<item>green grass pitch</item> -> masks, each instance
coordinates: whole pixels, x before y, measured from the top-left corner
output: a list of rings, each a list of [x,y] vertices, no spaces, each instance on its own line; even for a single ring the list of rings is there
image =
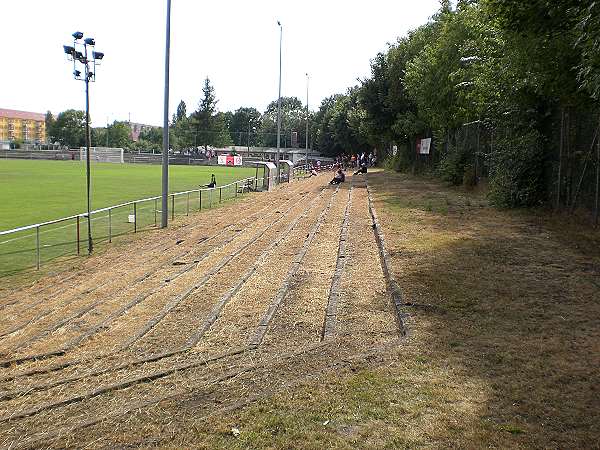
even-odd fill
[[[56,161],[0,160],[0,231],[56,219],[86,212],[86,184],[85,163],[78,161]],[[92,210],[159,195],[161,190],[161,165],[93,163],[91,167],[92,184]],[[170,179],[170,192],[178,192],[195,189],[210,182],[211,174],[215,174],[218,186],[255,175],[255,169],[217,166],[179,166],[173,165],[169,167]],[[0,236],[0,275],[11,273],[36,265],[36,230],[29,231]],[[77,248],[76,220],[40,228],[40,259],[43,263],[58,256],[74,254]],[[92,216],[92,232],[96,242],[107,241],[109,234],[113,237],[133,231],[128,215],[133,213],[132,206],[113,210],[109,221],[107,212]],[[154,225],[156,216],[154,201],[137,204],[137,224],[138,230]],[[191,196],[176,196],[175,205],[176,214],[185,214],[200,207],[197,195]],[[203,208],[218,204],[218,189],[210,197],[204,193]],[[81,251],[85,252],[86,221],[82,220],[80,225]],[[223,201],[235,195],[235,189],[223,189]]]
[[[86,184],[85,163],[77,161],[52,161],[0,160],[0,231],[86,212]],[[91,168],[92,184],[92,209],[97,209],[133,200],[160,195],[161,189],[161,166],[156,165],[99,163],[92,163]],[[246,168],[191,166],[177,166],[173,165],[169,167],[170,177],[170,192],[177,192],[195,188],[209,183],[211,174],[215,174],[218,184],[222,185],[242,178],[254,176],[256,169]]]

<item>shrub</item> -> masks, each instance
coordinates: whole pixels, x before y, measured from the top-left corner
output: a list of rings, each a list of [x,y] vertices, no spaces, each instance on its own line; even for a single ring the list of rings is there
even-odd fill
[[[544,156],[541,141],[541,135],[536,130],[529,130],[520,133],[516,133],[511,137],[499,140],[490,159],[490,187],[488,196],[492,204],[501,207],[526,207],[539,205],[546,199],[546,189],[544,181]]]
[[[466,150],[460,147],[454,146],[450,146],[446,154],[442,156],[438,169],[439,175],[441,179],[454,185],[461,185],[463,182],[465,174],[465,170],[468,160],[468,154]]]

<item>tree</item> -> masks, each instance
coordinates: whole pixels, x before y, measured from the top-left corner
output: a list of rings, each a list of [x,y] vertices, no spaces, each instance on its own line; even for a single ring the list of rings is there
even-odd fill
[[[251,130],[250,145],[256,145],[258,141],[256,131],[251,131],[255,128],[259,130],[261,123],[261,114],[256,108],[250,107],[241,107],[234,112],[230,120],[229,130],[235,145],[248,145],[248,130]]]
[[[214,91],[214,87],[211,86],[209,78],[207,76],[202,89],[203,95],[198,108],[194,115],[196,134],[196,140],[199,145],[203,145],[207,149],[208,145],[213,145],[212,135],[214,122],[213,118],[216,112],[216,106],[217,102]]]
[[[70,109],[58,114],[57,118],[52,125],[49,134],[51,136],[51,140],[72,148],[77,148],[85,146],[85,112],[71,109]]]
[[[47,140],[51,142],[51,133],[53,129],[55,121],[55,120],[51,112],[51,111],[48,110],[45,116],[45,125]]]
[[[206,149],[210,146],[222,147],[231,144],[231,138],[225,122],[226,116],[222,113],[217,113],[217,101],[214,88],[210,83],[209,77],[207,77],[202,88],[203,96],[200,101],[198,109],[191,115],[191,119],[195,133],[194,139],[197,145],[202,145]]]
[[[288,147],[291,143],[291,132],[298,132],[298,144],[305,142],[306,117],[306,111],[301,101],[296,97],[281,97],[281,147]],[[270,147],[276,147],[277,143],[277,100],[273,100],[268,106],[261,120],[261,136],[263,145]]]
[[[365,110],[360,106],[358,96],[359,88],[355,87],[348,90],[347,94],[343,95],[339,94],[324,100],[314,119],[314,124],[316,129],[315,146],[318,150],[329,156],[334,156],[344,153],[359,153],[366,150],[369,145],[365,128],[366,116]]]
[[[132,144],[132,148],[136,149],[145,150],[162,151],[162,127],[152,127],[148,129],[143,129],[140,133],[138,141]]]
[[[182,99],[178,105],[176,112],[173,117],[173,124],[175,124],[179,121],[182,120],[187,119],[186,106],[185,102]]]
[[[578,78],[581,83],[582,87],[586,89],[590,96],[596,100],[600,100],[600,53],[598,50],[600,47],[600,2],[583,1],[572,8],[577,21],[576,47],[581,50],[581,60],[578,66]]]

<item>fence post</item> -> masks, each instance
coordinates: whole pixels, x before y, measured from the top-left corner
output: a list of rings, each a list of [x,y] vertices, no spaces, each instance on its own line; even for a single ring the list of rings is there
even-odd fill
[[[156,228],[157,226],[157,200],[155,197],[154,202],[154,224]]]
[[[109,243],[113,242],[112,241],[112,209],[109,209],[108,212],[109,212],[108,227],[108,231]]]
[[[212,208],[213,196],[213,194],[214,188],[211,188],[210,192],[209,190],[210,195],[209,196],[209,208]]]
[[[137,231],[137,202],[134,202],[133,207],[134,205],[134,233],[138,232]]]
[[[222,201],[222,187],[219,187],[219,203],[223,202]]]
[[[235,186],[235,196],[237,199],[238,189],[238,184],[236,181]]]
[[[77,219],[77,255],[80,255],[80,217],[78,214]]]
[[[190,194],[188,190],[187,197],[187,210],[186,215],[189,216],[189,206]]]
[[[200,187],[199,189],[199,211],[203,210],[202,209],[202,191]]]
[[[171,215],[171,219],[174,220],[175,210],[175,194],[172,194],[172,200]]]
[[[38,271],[40,268],[40,235],[39,226],[37,226],[36,229],[36,265]]]

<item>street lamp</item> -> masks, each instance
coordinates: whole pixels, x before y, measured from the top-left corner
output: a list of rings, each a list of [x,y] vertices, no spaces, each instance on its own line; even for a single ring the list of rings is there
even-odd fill
[[[73,46],[63,46],[64,51],[68,56],[69,61],[73,61],[73,73],[74,79],[85,81],[86,103],[86,128],[85,132],[86,142],[86,173],[87,207],[88,249],[88,254],[91,254],[93,250],[93,244],[91,228],[91,197],[90,186],[91,182],[90,173],[90,148],[91,144],[90,127],[89,100],[89,85],[90,81],[95,83],[96,67],[104,57],[104,53],[95,51],[95,43],[94,39],[89,37],[82,41],[83,37],[83,32],[77,31],[72,34],[74,39]]]
[[[309,157],[309,105],[308,101],[309,97],[309,75],[310,74],[306,73],[306,109],[306,133],[305,137],[306,159],[307,172],[308,171]]]
[[[282,61],[282,26],[279,20],[277,23],[280,28],[279,69],[279,87],[277,109],[277,150],[276,155],[277,177],[278,184],[280,180],[280,150],[281,116],[281,83]]]
[[[165,60],[164,97],[163,133],[162,174],[161,212],[161,228],[166,228],[168,224],[168,195],[169,185],[168,181],[169,151],[169,110],[168,106],[169,98],[169,75],[170,53],[170,27],[171,5],[171,0],[167,0],[166,25]]]
[[[248,130],[247,149],[247,158],[249,158],[250,154],[250,143],[251,119],[253,118],[249,117],[248,124]],[[255,126],[251,128],[253,132],[256,131],[256,127]]]

